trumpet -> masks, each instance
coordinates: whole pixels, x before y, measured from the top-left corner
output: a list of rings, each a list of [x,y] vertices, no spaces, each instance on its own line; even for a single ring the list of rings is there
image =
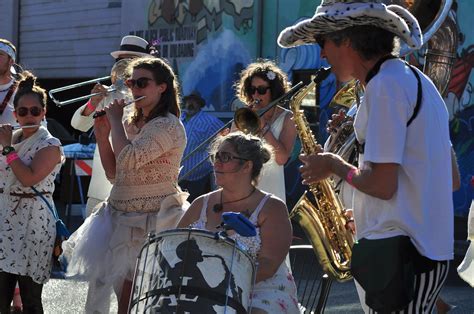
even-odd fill
[[[118,91],[124,95],[128,93],[128,88],[125,86],[126,70],[127,67],[130,62],[130,59],[122,59],[114,64],[111,71],[111,75],[73,84],[58,88],[50,90],[48,94],[55,104],[60,107],[73,103],[86,100],[94,96],[107,94]],[[55,96],[55,94],[68,90],[74,89],[83,86],[90,84],[96,84],[108,80],[112,80],[112,85],[107,88],[105,92],[92,93],[87,95],[82,96],[67,100],[59,101]]]

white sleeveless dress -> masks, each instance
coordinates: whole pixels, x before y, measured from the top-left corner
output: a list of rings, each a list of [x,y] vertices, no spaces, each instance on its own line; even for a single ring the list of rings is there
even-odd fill
[[[295,282],[293,277],[284,260],[273,277],[257,283],[254,288],[251,294],[252,302],[252,308],[258,308],[264,310],[268,313],[299,313]],[[257,258],[261,245],[260,228],[256,227],[257,235],[254,237],[243,237],[237,234],[228,236],[239,243],[252,257],[256,264]],[[207,211],[209,195],[204,198],[199,220],[189,226],[193,228],[210,231],[206,228],[207,220]],[[254,225],[258,226],[258,216],[265,203],[272,194],[267,194],[261,201],[250,217],[249,219]]]
[[[286,203],[286,193],[285,184],[284,169],[284,165],[278,165],[273,158],[270,161],[263,165],[261,176],[259,180],[258,187],[261,190],[270,193],[279,198]],[[273,135],[276,139],[279,139],[283,126],[286,117],[291,111],[284,109],[284,110],[271,125],[270,130]]]

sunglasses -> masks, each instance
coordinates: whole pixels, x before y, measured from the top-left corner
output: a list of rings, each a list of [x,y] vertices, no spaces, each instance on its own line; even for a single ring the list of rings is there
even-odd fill
[[[35,107],[28,108],[26,107],[22,107],[15,109],[15,111],[19,117],[24,117],[28,115],[29,112],[32,116],[37,117],[41,115],[43,111],[43,108],[35,106]]]
[[[265,95],[266,93],[270,88],[269,86],[260,86],[256,87],[252,86],[248,89],[250,95],[252,95],[257,91],[259,95]]]
[[[211,163],[213,163],[213,164],[217,161],[219,161],[221,163],[227,163],[235,159],[236,160],[248,161],[248,159],[246,159],[235,156],[228,152],[216,152],[215,154],[211,155],[210,156]]]
[[[141,89],[143,89],[147,87],[149,81],[153,81],[153,79],[145,77],[142,77],[135,80],[136,79],[128,79],[125,81],[125,85],[129,88],[131,89],[135,87],[137,87]]]

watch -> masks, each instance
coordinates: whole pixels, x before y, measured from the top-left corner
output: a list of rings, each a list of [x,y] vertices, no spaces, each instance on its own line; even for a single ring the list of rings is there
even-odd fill
[[[4,148],[3,146],[2,155],[4,156],[8,155],[10,153],[15,151],[14,147],[10,146],[5,146]]]

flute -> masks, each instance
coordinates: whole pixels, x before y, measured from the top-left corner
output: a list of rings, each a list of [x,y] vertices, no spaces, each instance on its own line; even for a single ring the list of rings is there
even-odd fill
[[[23,126],[19,125],[14,125],[16,126],[12,126],[13,131],[14,130],[18,129],[22,129],[35,128],[42,126],[40,125],[25,125]]]
[[[124,105],[124,107],[128,106],[136,102],[145,98],[146,96],[144,95],[137,98],[127,102]],[[93,117],[94,119],[98,117],[102,116],[106,114],[105,110],[99,110],[101,111],[96,111],[93,115]]]

